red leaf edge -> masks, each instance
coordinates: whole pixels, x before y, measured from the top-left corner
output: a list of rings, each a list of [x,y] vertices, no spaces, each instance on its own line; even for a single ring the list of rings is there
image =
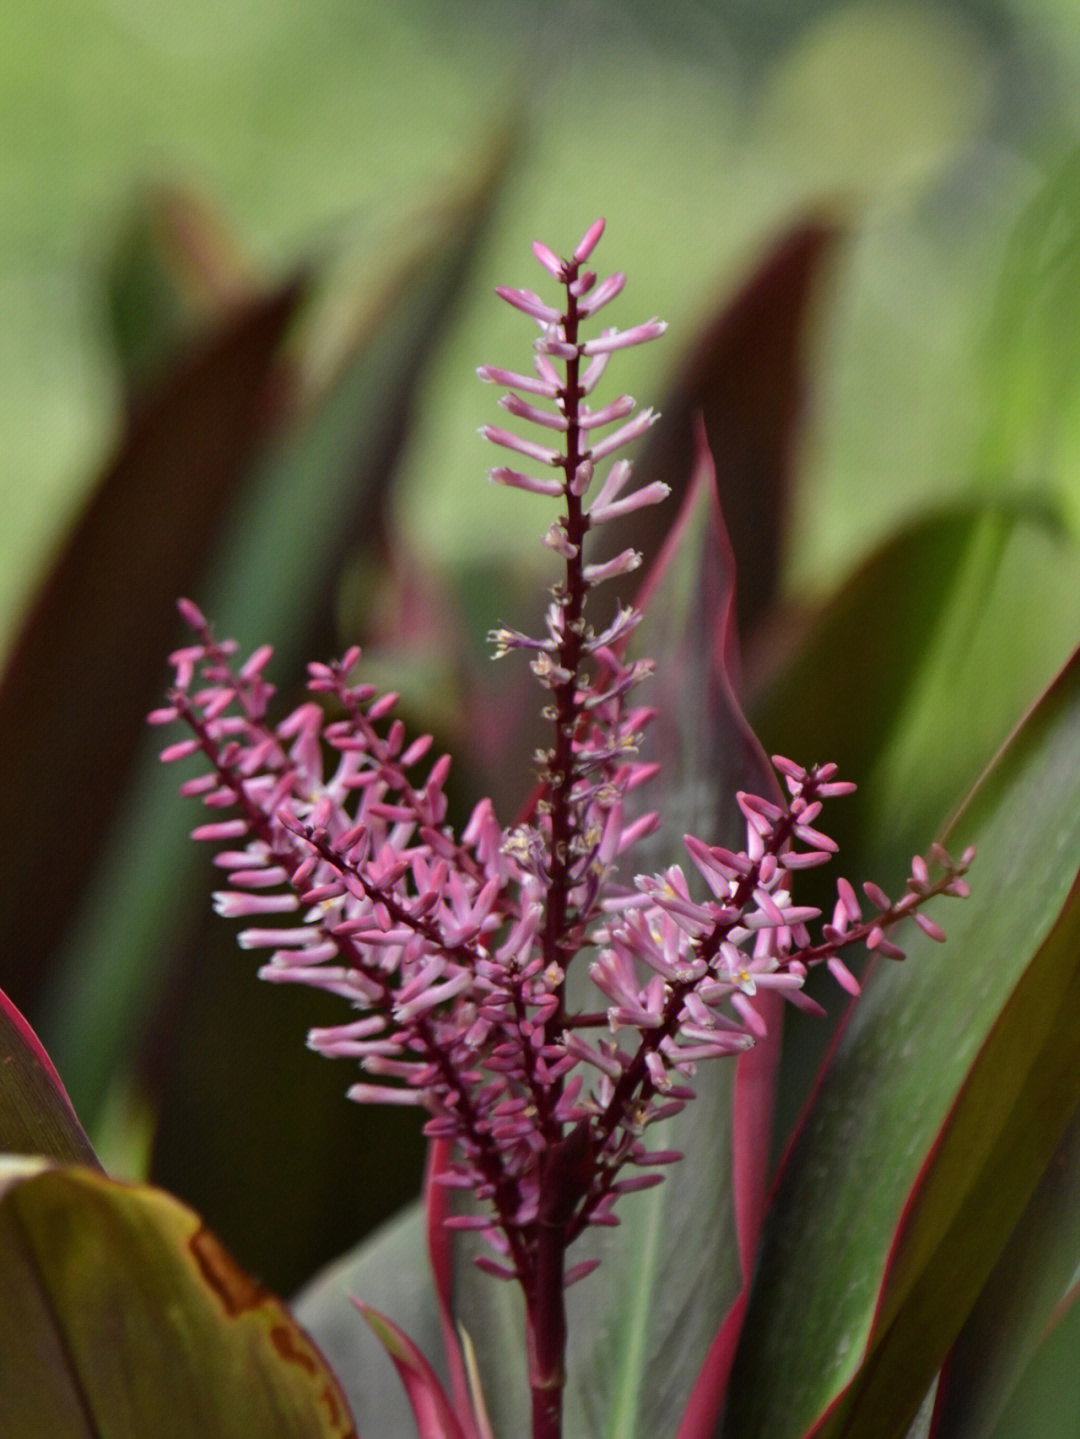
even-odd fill
[[[470,1439],[429,1362],[418,1348],[397,1325],[356,1297],[351,1297],[351,1301],[366,1321],[394,1364],[407,1395],[416,1422],[419,1439]]]

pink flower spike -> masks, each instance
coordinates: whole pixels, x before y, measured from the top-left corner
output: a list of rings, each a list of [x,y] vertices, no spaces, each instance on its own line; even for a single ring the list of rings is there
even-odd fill
[[[564,279],[566,268],[564,262],[548,247],[541,242],[534,241],[531,248],[535,257],[554,278],[561,283]]]
[[[604,231],[606,221],[602,218],[598,218],[588,229],[573,253],[573,260],[579,265],[586,261],[599,241]]]

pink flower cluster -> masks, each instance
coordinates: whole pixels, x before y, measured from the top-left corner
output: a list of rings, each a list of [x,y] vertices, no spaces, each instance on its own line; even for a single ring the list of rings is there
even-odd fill
[[[563,1249],[589,1224],[611,1224],[618,1195],[662,1181],[656,1168],[681,1156],[648,1148],[646,1130],[693,1098],[688,1083],[700,1061],[741,1053],[763,1032],[753,996],[770,988],[799,1006],[816,1008],[801,990],[809,968],[822,962],[853,993],[858,986],[837,952],[854,943],[898,957],[885,931],[935,894],[963,895],[968,853],[956,864],[938,850],[939,878],[917,858],[904,898],[894,904],[874,885],[864,887],[875,914],[864,921],[852,886],[839,880],[836,909],[815,943],[808,927],[819,915],[791,898],[797,871],[829,861],[837,846],[816,826],[824,801],[851,791],[830,766],[810,769],[776,758],[789,794],[784,804],[740,793],[748,843],[739,853],[687,836],[694,887],[679,866],[627,880],[630,851],[659,821],[636,800],[655,768],[637,756],[650,715],[631,696],[651,666],[624,658],[639,613],[622,605],[598,632],[586,613],[591,590],[639,563],[632,549],[593,564],[583,554],[590,529],[665,497],[663,484],[630,489],[630,462],[615,460],[590,498],[597,464],[644,433],[657,417],[624,396],[594,411],[585,403],[614,351],[661,335],[658,321],[582,340],[578,326],[622,291],[623,275],[603,280],[583,267],[603,229],[597,221],[567,262],[537,244],[535,255],[564,288],[564,308],[555,309],[527,290],[498,291],[541,327],[532,376],[484,367],[480,378],[509,387],[503,408],[557,438],[553,448],[489,426],[484,437],[549,472],[542,478],[500,465],[491,478],[562,502],[545,540],[563,563],[540,638],[501,628],[492,633],[497,655],[523,650],[544,691],[551,744],[537,755],[539,796],[525,820],[508,829],[482,799],[458,835],[447,817],[448,756],[430,760],[431,736],[410,739],[392,713],[396,698],[349,679],[360,653],[309,667],[309,699],[277,722],[270,719],[269,647],[238,663],[233,642],[216,640],[194,604],[181,603],[195,642],[172,655],[176,683],[153,723],[184,722],[189,736],[163,751],[167,761],[203,758],[204,771],[181,788],[221,815],[198,827],[193,836],[221,846],[216,858],[228,881],[214,899],[219,914],[246,921],[239,944],[271,951],[262,978],[326,988],[349,1003],[349,1019],[308,1036],[312,1049],[356,1061],[365,1077],[348,1092],[356,1101],[419,1104],[428,1112],[427,1135],[452,1141],[455,1157],[439,1182],[473,1190],[483,1210],[448,1222],[481,1230],[497,1253],[482,1266],[528,1287],[535,1280],[539,1231],[557,1217]],[[573,963],[584,963],[601,1001],[596,1012],[571,1009],[565,979]],[[915,912],[927,933],[944,938],[936,923]]]

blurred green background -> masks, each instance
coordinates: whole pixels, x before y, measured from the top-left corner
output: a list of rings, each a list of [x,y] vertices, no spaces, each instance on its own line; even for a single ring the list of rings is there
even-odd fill
[[[597,214],[609,221],[598,261],[631,277],[611,321],[667,318],[666,341],[618,360],[616,384],[651,404],[699,377],[702,337],[720,323],[722,357],[713,370],[748,517],[735,547],[752,590],[756,531],[775,570],[744,630],[749,701],[768,745],[821,744],[805,761],[851,757],[867,808],[845,851],[872,865],[923,842],[1075,643],[1080,625],[1080,340],[1080,31],[1070,0],[936,4],[479,0],[473,4],[316,0],[17,3],[0,16],[0,440],[5,458],[0,546],[0,647],[11,656],[1,728],[8,768],[2,865],[9,879],[0,978],[41,1030],[108,1165],[157,1178],[200,1207],[243,1262],[286,1291],[393,1208],[416,1186],[417,1137],[341,1102],[348,1074],[304,1053],[300,1036],[326,1006],[259,985],[227,926],[205,924],[208,859],[183,838],[197,816],[157,767],[140,719],[166,681],[174,593],[189,592],[246,645],[275,640],[287,692],[308,659],[360,636],[379,678],[392,671],[409,714],[466,746],[459,804],[492,787],[510,806],[525,780],[478,773],[477,755],[512,761],[516,692],[496,693],[481,656],[485,628],[523,616],[546,575],[542,504],[491,489],[477,426],[497,413],[473,372],[481,362],[524,368],[529,327],[491,296],[496,282],[543,287],[528,241],[568,251]],[[821,224],[800,278],[767,267],[787,235]],[[722,340],[738,296],[748,297],[750,345]],[[779,476],[754,465],[780,431]],[[794,367],[807,402],[796,412],[782,401]]]

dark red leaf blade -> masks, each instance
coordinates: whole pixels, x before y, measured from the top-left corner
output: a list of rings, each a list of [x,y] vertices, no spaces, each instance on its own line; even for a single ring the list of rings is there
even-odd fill
[[[174,596],[189,589],[221,516],[244,480],[249,458],[275,416],[268,389],[279,360],[281,341],[303,298],[305,283],[294,279],[244,304],[165,377],[134,413],[115,459],[101,479],[27,617],[0,682],[0,743],[17,761],[8,765],[0,856],[0,925],[4,934],[18,936],[5,955],[5,985],[23,1008],[46,978],[52,948],[79,899],[88,864],[65,864],[64,883],[56,883],[57,852],[98,842],[109,823],[160,681],[161,656],[175,635]]]
[[[808,391],[806,352],[811,305],[843,231],[829,220],[809,220],[794,227],[773,246],[733,297],[722,304],[697,339],[662,406],[663,417],[635,469],[640,483],[680,480],[694,472],[695,417],[701,415],[716,470],[719,498],[740,578],[737,615],[739,633],[746,637],[775,602],[785,537],[784,531],[798,436]],[[631,543],[648,558],[656,551],[655,527],[646,514],[620,532],[620,544]]]

